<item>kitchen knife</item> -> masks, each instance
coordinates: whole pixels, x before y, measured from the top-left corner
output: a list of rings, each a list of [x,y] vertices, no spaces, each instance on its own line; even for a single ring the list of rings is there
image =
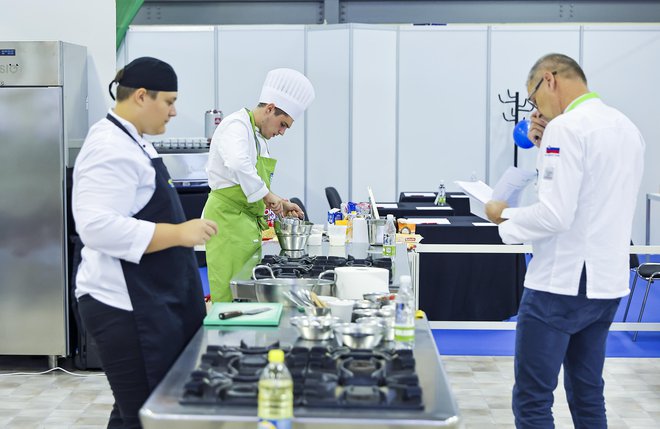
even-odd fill
[[[240,311],[241,310],[223,312],[219,313],[219,318],[224,320],[236,317],[243,315],[252,315],[257,314],[268,311],[272,309],[271,307],[264,307],[260,308],[256,308],[256,309]]]

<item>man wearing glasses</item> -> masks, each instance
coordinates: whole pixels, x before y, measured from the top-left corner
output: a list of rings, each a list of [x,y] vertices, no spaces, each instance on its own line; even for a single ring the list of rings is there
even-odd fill
[[[532,242],[534,256],[529,265],[525,279],[525,287],[518,314],[514,366],[515,376],[512,403],[517,428],[554,428],[551,407],[560,369],[564,366],[564,385],[575,428],[606,428],[602,372],[604,364],[607,334],[621,298],[629,293],[629,246],[634,212],[643,170],[644,140],[636,126],[619,111],[606,105],[596,93],[589,91],[585,74],[574,60],[562,54],[550,54],[539,59],[531,69],[527,81],[529,101],[536,107],[528,136],[539,148],[537,160],[538,178],[538,202],[527,207],[509,208],[503,201],[490,201],[485,208],[489,219],[499,225],[499,234],[506,244]]]

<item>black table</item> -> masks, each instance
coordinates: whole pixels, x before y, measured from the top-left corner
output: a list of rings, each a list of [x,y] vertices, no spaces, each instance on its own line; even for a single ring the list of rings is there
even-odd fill
[[[416,203],[412,202],[403,203],[391,202],[377,202],[376,204],[380,217],[384,217],[389,214],[393,214],[395,218],[420,217],[445,217],[454,215],[454,210],[450,205],[442,206],[435,206],[432,201],[431,203],[423,202]],[[396,207],[382,207],[382,205],[396,205]]]
[[[469,198],[462,192],[446,192],[447,203],[453,210],[455,216],[467,216],[471,214],[470,211]],[[398,203],[415,203],[415,206],[420,205],[416,203],[427,203],[432,204],[435,200],[437,192],[406,192],[400,192],[399,200]]]
[[[524,254],[432,253],[420,253],[419,268],[419,307],[426,312],[428,319],[434,321],[502,321],[516,314],[522,293],[526,266]],[[486,222],[477,216],[457,216],[449,218],[451,225],[440,225],[418,224],[415,231],[424,237],[423,244],[503,244],[499,236],[497,226],[475,226],[472,222]]]

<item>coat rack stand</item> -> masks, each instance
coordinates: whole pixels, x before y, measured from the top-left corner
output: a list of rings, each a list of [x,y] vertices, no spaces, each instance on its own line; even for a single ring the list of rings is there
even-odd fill
[[[519,112],[532,112],[534,108],[525,97],[523,104],[520,104],[520,95],[517,90],[513,95],[508,88],[507,91],[508,100],[503,100],[500,94],[498,94],[499,101],[504,104],[509,104],[513,103],[515,105],[510,110],[510,117],[507,117],[503,111],[502,115],[505,121],[510,122],[514,122],[514,126],[518,124],[519,120]],[[518,157],[518,147],[514,142],[514,167],[517,167]]]

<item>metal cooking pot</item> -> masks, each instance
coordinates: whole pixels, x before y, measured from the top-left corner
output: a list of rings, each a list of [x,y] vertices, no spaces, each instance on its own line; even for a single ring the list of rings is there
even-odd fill
[[[318,278],[276,278],[270,266],[264,265],[257,265],[252,272],[252,277],[254,281],[256,298],[258,302],[278,302],[283,304],[288,307],[295,306],[281,292],[302,289],[314,292],[318,295],[331,296],[335,296],[335,292],[336,274],[330,269],[319,274]],[[270,274],[272,278],[256,279],[256,271],[266,269]],[[332,280],[322,278],[330,274],[334,275]]]

